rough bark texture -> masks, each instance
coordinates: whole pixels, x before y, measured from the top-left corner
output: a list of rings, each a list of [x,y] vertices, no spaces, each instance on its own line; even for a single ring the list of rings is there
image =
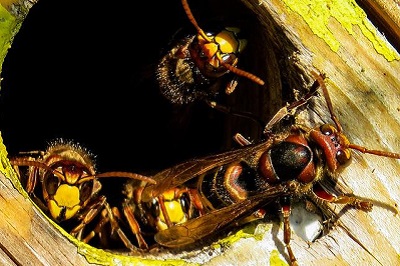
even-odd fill
[[[280,60],[291,67],[285,70],[272,70],[274,74],[287,77],[289,85],[300,86],[302,80],[312,81],[311,70],[327,74],[327,85],[337,115],[351,142],[373,149],[400,152],[400,146],[400,54],[392,47],[399,47],[399,43],[391,45],[366,17],[362,9],[353,1],[298,1],[278,0],[264,1],[242,0],[253,11],[265,28],[265,35],[272,45],[271,49],[280,54]],[[400,230],[400,218],[394,214],[396,205],[400,202],[400,164],[398,160],[354,152],[353,163],[339,176],[355,194],[373,200],[375,204],[373,211],[369,213],[353,210],[346,211],[341,217],[341,221],[366,248],[370,254],[338,227],[314,243],[308,244],[294,234],[291,244],[300,265],[400,265],[400,239],[397,234]],[[186,263],[178,258],[158,261],[158,256],[148,259],[114,255],[93,249],[85,245],[80,246],[51,224],[12,184],[5,176],[13,176],[6,158],[7,154],[4,146],[1,151],[2,171],[0,178],[0,215],[2,222],[0,228],[1,247],[0,260],[3,265],[91,265],[82,254],[87,254],[93,263],[108,264],[136,264],[151,265],[156,259],[156,264],[173,265]],[[282,242],[282,229],[272,225],[261,240],[246,238],[234,243],[221,255],[210,258],[203,254],[192,260],[194,264],[206,260],[205,265],[286,265],[286,251]],[[395,37],[399,38],[399,4],[395,1],[366,1],[366,5],[371,6]],[[321,120],[331,121],[323,101],[316,100],[315,106],[299,115],[298,119],[311,125]],[[12,2],[4,5],[2,5],[12,11]]]

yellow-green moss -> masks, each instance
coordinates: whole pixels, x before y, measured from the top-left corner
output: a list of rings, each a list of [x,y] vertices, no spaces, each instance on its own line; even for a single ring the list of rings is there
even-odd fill
[[[285,261],[281,259],[279,251],[276,250],[272,250],[270,254],[270,265],[277,266],[288,266],[288,263]]]
[[[249,225],[229,236],[213,244],[212,248],[217,248],[220,246],[229,246],[243,238],[247,238],[252,237],[256,239],[257,240],[261,240],[263,236],[263,233],[265,233],[265,230],[261,230],[262,232],[256,230],[257,225],[253,224],[249,224]]]
[[[286,5],[293,11],[299,14],[305,21],[313,32],[315,34],[326,42],[333,51],[337,52],[341,44],[330,30],[328,26],[329,20],[333,18],[337,20],[349,34],[354,35],[353,27],[357,25],[365,37],[371,42],[377,53],[381,54],[389,61],[400,60],[400,56],[388,43],[372,24],[367,18],[366,13],[358,6],[354,0],[333,0],[329,1],[323,0],[283,0]]]
[[[17,188],[20,193],[24,193],[25,192],[22,187],[8,159],[8,154],[5,145],[3,144],[3,140],[1,136],[1,131],[0,133],[0,162],[1,160],[0,168],[0,172],[5,176],[10,179],[15,188]],[[27,198],[27,193],[26,196]]]
[[[171,259],[161,260],[157,260],[142,258],[135,256],[129,256],[119,255],[108,252],[104,250],[97,249],[82,242],[76,241],[76,239],[69,238],[78,246],[78,252],[86,257],[89,263],[94,263],[104,265],[113,265],[117,266],[121,265],[126,266],[147,266],[151,265],[168,266],[185,266],[183,265],[191,266],[195,266],[200,264],[190,263],[183,260],[176,259],[176,260]]]
[[[15,17],[10,14],[7,9],[5,9],[1,4],[0,6],[0,70],[3,63],[8,50],[11,46],[11,44],[17,24]]]

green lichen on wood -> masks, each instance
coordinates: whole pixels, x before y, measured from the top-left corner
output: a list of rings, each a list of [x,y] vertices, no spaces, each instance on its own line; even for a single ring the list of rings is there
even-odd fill
[[[275,250],[272,250],[270,254],[270,265],[277,266],[288,266],[288,263],[281,258],[280,255],[279,251]]]
[[[114,253],[99,249],[93,247],[77,240],[65,232],[65,234],[78,248],[78,252],[82,255],[84,255],[89,262],[104,265],[140,265],[147,266],[151,265],[170,266],[178,266],[182,265],[193,266],[200,264],[194,263],[190,263],[184,260],[178,259],[162,259],[162,255],[160,255],[160,259],[151,259],[134,256],[119,255]],[[251,224],[231,235],[212,244],[210,248],[213,249],[218,249],[222,246],[229,246],[242,239],[251,237],[257,240],[261,240],[265,233],[272,225],[266,225],[262,230],[257,230],[258,226],[255,224]],[[276,264],[277,258],[273,258],[273,266],[280,265],[280,263]],[[57,224],[53,224],[61,231],[64,231]],[[278,254],[280,253],[276,250]]]
[[[137,256],[131,255],[133,256],[121,255],[115,254],[104,250],[98,249],[77,240],[68,235],[71,241],[75,243],[78,248],[78,252],[86,258],[89,263],[104,265],[119,266],[138,266],[136,265],[145,266],[153,265],[166,266],[197,266],[200,264],[186,262],[186,261],[178,259],[171,259],[159,260],[144,258]]]
[[[12,167],[8,159],[8,154],[5,145],[3,144],[3,140],[0,132],[0,172],[6,177],[11,180],[12,183],[15,188],[21,193],[25,193],[24,197],[25,196],[28,197],[18,179],[16,174],[12,168]]]
[[[18,32],[31,7],[35,4],[37,0],[9,0],[7,1],[0,1],[0,76],[1,78],[2,67],[6,56],[8,51],[12,45],[15,36]],[[0,85],[1,88],[1,82]]]
[[[251,223],[241,229],[218,241],[211,245],[213,249],[214,248],[216,249],[222,246],[230,246],[236,242],[237,242],[242,239],[247,238],[253,238],[257,240],[262,240],[263,236],[264,236],[265,232],[271,228],[271,225],[262,226],[260,223],[259,227],[255,223]],[[263,227],[264,228],[260,229],[259,228]]]
[[[334,19],[340,23],[345,30],[351,35],[354,35],[353,27],[358,26],[362,33],[371,43],[377,52],[383,56],[389,61],[400,60],[400,56],[395,50],[384,38],[377,30],[373,24],[369,21],[365,12],[357,4],[354,0],[333,0],[329,1],[323,0],[284,0],[284,2],[289,8],[291,10],[299,14],[309,26],[313,33],[324,40],[334,52],[338,51],[341,45],[339,40],[334,35],[329,28],[329,20]]]
[[[0,6],[0,70],[1,72],[1,67],[3,63],[8,50],[11,46],[12,41],[16,31],[18,30],[17,27],[17,21],[15,17],[11,14],[10,14],[8,10],[1,5]]]

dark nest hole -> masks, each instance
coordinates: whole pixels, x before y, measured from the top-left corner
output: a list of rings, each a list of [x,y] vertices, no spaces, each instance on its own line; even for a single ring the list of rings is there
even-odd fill
[[[66,1],[41,0],[31,8],[3,63],[0,104],[0,130],[9,155],[16,155],[21,151],[44,150],[48,142],[56,138],[73,139],[96,155],[97,171],[128,171],[149,174],[191,158],[219,152],[236,147],[231,137],[238,132],[255,141],[262,140],[262,127],[250,119],[228,115],[212,109],[201,101],[177,110],[160,95],[154,76],[154,70],[163,50],[179,28],[191,26],[179,1],[125,1],[116,3],[106,2],[80,2],[74,5]],[[200,26],[205,29],[209,19],[218,19],[229,25],[238,26],[248,35],[248,46],[241,56],[239,67],[257,75],[267,82],[263,87],[241,77],[236,91],[230,96],[221,98],[222,102],[238,110],[252,113],[266,121],[285,103],[293,98],[292,89],[300,84],[301,79],[294,75],[290,58],[295,49],[284,36],[280,29],[267,14],[256,15],[248,7],[247,2],[225,0],[215,1],[196,1],[190,0],[189,4]],[[107,184],[103,190],[110,202],[120,200],[122,185],[116,180],[101,180]]]

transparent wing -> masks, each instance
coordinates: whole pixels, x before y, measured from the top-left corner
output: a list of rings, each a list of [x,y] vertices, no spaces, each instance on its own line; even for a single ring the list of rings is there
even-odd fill
[[[146,202],[159,195],[164,191],[182,184],[189,180],[194,178],[216,167],[224,165],[234,161],[243,160],[252,160],[252,158],[258,158],[258,156],[272,145],[274,139],[268,139],[268,140],[258,144],[247,146],[230,151],[214,155],[185,162],[164,170],[151,177],[158,184],[148,184],[142,194],[142,201]]]
[[[267,188],[263,193],[253,196],[247,199],[220,209],[211,212],[199,217],[190,220],[182,224],[173,226],[165,230],[158,232],[155,236],[156,243],[168,247],[179,247],[194,243],[194,242],[199,240],[218,231],[218,230],[227,226],[236,220],[244,216],[273,201],[286,193],[286,189],[281,185]]]

